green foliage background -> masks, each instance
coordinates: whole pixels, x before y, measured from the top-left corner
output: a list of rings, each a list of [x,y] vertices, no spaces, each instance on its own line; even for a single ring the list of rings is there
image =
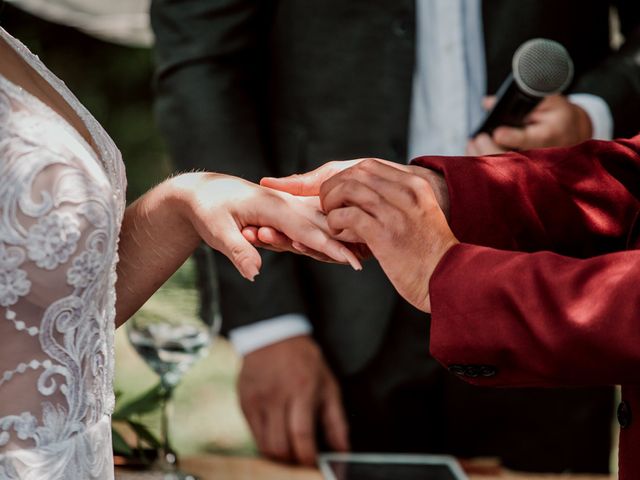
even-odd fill
[[[39,19],[5,3],[0,8],[0,25],[12,35],[22,41],[33,53],[37,54],[50,69],[68,85],[71,90],[106,129],[120,149],[126,164],[128,183],[128,200],[133,200],[170,173],[171,169],[163,143],[155,127],[152,108],[153,102],[153,90],[152,86],[153,66],[152,52],[148,49],[124,47],[100,41],[71,28],[58,25]]]

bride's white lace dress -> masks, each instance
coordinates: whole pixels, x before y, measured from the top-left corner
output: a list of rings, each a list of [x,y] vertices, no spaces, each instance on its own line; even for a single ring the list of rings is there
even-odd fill
[[[73,109],[86,126],[92,138],[92,146],[64,119],[38,99],[0,75],[0,479],[79,480],[113,478],[110,419],[114,401],[112,391],[116,248],[124,206],[125,176],[119,152],[106,133],[58,79],[20,43],[0,28],[0,39],[8,43],[36,73],[52,86]]]

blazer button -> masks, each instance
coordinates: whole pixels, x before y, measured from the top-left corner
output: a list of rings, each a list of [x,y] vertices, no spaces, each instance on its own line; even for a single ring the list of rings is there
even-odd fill
[[[467,365],[465,374],[467,377],[474,378],[479,376],[481,368],[479,366],[475,365]]]
[[[630,406],[627,401],[623,400],[619,405],[617,411],[617,417],[619,424],[622,429],[629,427],[632,421],[632,414]]]
[[[484,365],[480,367],[480,375],[484,377],[492,377],[496,375],[497,373],[497,368],[493,366],[489,365]]]
[[[455,374],[453,375],[463,376],[466,374],[466,370],[465,366],[461,365],[450,365],[448,369],[450,373]]]

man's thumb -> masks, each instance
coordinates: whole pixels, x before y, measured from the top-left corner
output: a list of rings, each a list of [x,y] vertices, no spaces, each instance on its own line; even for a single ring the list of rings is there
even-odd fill
[[[313,196],[318,195],[322,181],[316,169],[314,171],[303,174],[296,174],[286,177],[277,178],[273,177],[265,177],[260,180],[260,185],[265,187],[270,188],[298,196]]]
[[[346,161],[331,161],[321,166],[310,172],[302,174],[296,174],[286,177],[279,178],[267,177],[261,179],[260,183],[262,186],[285,192],[298,196],[315,196],[319,195],[321,184],[337,173],[356,164],[364,159],[357,159]]]

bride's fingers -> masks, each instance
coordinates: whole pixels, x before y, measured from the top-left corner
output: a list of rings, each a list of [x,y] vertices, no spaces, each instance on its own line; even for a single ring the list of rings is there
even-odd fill
[[[226,225],[213,226],[203,235],[203,239],[213,248],[219,251],[229,258],[241,275],[252,282],[257,274],[258,276],[262,261],[260,255],[256,249],[247,239],[239,229],[233,218],[229,218]]]
[[[245,238],[255,247],[262,248],[277,252],[284,252],[286,251],[305,255],[322,262],[329,263],[338,263],[333,259],[326,255],[309,248],[302,244],[294,242],[285,235],[270,227],[257,227],[252,226],[243,228],[242,233]]]
[[[314,251],[327,256],[339,263],[348,263],[355,270],[361,270],[362,266],[358,258],[345,246],[341,242],[334,239],[309,221],[308,227],[302,229],[301,233],[296,240],[296,244],[303,245],[309,250],[314,250]]]
[[[271,227],[260,227],[257,233],[258,239],[261,243],[269,246],[272,248],[279,249],[283,251],[293,251],[292,240],[288,237],[282,233]]]
[[[241,224],[259,226],[268,226],[292,241],[298,242],[315,251],[325,255],[339,263],[347,263],[359,271],[362,267],[357,257],[340,242],[331,237],[323,214],[305,202],[301,202],[294,197],[285,193],[271,191],[266,195],[264,190],[260,196],[253,198],[253,202],[240,209],[241,213],[237,221]],[[261,238],[258,232],[258,240],[265,244],[272,240],[276,242],[284,242],[283,237]],[[238,230],[236,222],[236,230],[245,243],[250,244]],[[251,236],[253,232],[246,232]]]
[[[245,237],[255,246],[278,252],[285,252],[285,251],[302,254],[310,257],[316,260],[328,263],[338,263],[333,259],[324,254],[311,249],[297,242],[294,242],[285,235],[270,227],[261,227],[255,230],[255,240],[254,237],[254,229],[257,227],[251,227],[250,238]]]
[[[264,200],[260,205],[260,216],[254,220],[250,220],[254,225],[256,221],[263,225],[270,226],[288,238],[329,257],[339,263],[349,263],[355,270],[360,270],[362,266],[356,256],[341,243],[330,236],[324,219],[320,220],[315,218],[318,211],[305,206],[286,194],[279,194]]]
[[[244,227],[242,230],[242,234],[246,240],[255,246],[259,246],[260,242],[258,238],[258,227],[252,226],[247,226],[249,227]]]
[[[245,227],[242,231],[243,236],[254,246],[277,252],[291,252],[301,254],[326,263],[338,263],[333,259],[326,255],[309,248],[302,244],[293,241],[280,232],[270,227]]]
[[[333,259],[321,253],[309,248],[304,245],[297,242],[292,242],[292,247],[294,252],[307,256],[321,262],[328,263],[338,263],[342,264],[344,262],[337,262]]]
[[[277,244],[271,244],[268,239],[268,236],[263,242],[260,238],[259,229],[269,229],[277,233],[277,231],[272,229],[269,227],[259,227],[251,226],[242,228],[242,234],[248,242],[252,244],[255,247],[265,249],[276,252],[294,251],[290,240],[279,241]],[[283,239],[287,238],[286,236],[282,235]]]
[[[332,258],[322,253],[312,249],[298,242],[293,241],[285,235],[270,227],[260,227],[257,231],[256,241],[251,241],[253,245],[279,252],[287,251],[304,255],[326,263],[347,263],[345,262],[337,262]]]

